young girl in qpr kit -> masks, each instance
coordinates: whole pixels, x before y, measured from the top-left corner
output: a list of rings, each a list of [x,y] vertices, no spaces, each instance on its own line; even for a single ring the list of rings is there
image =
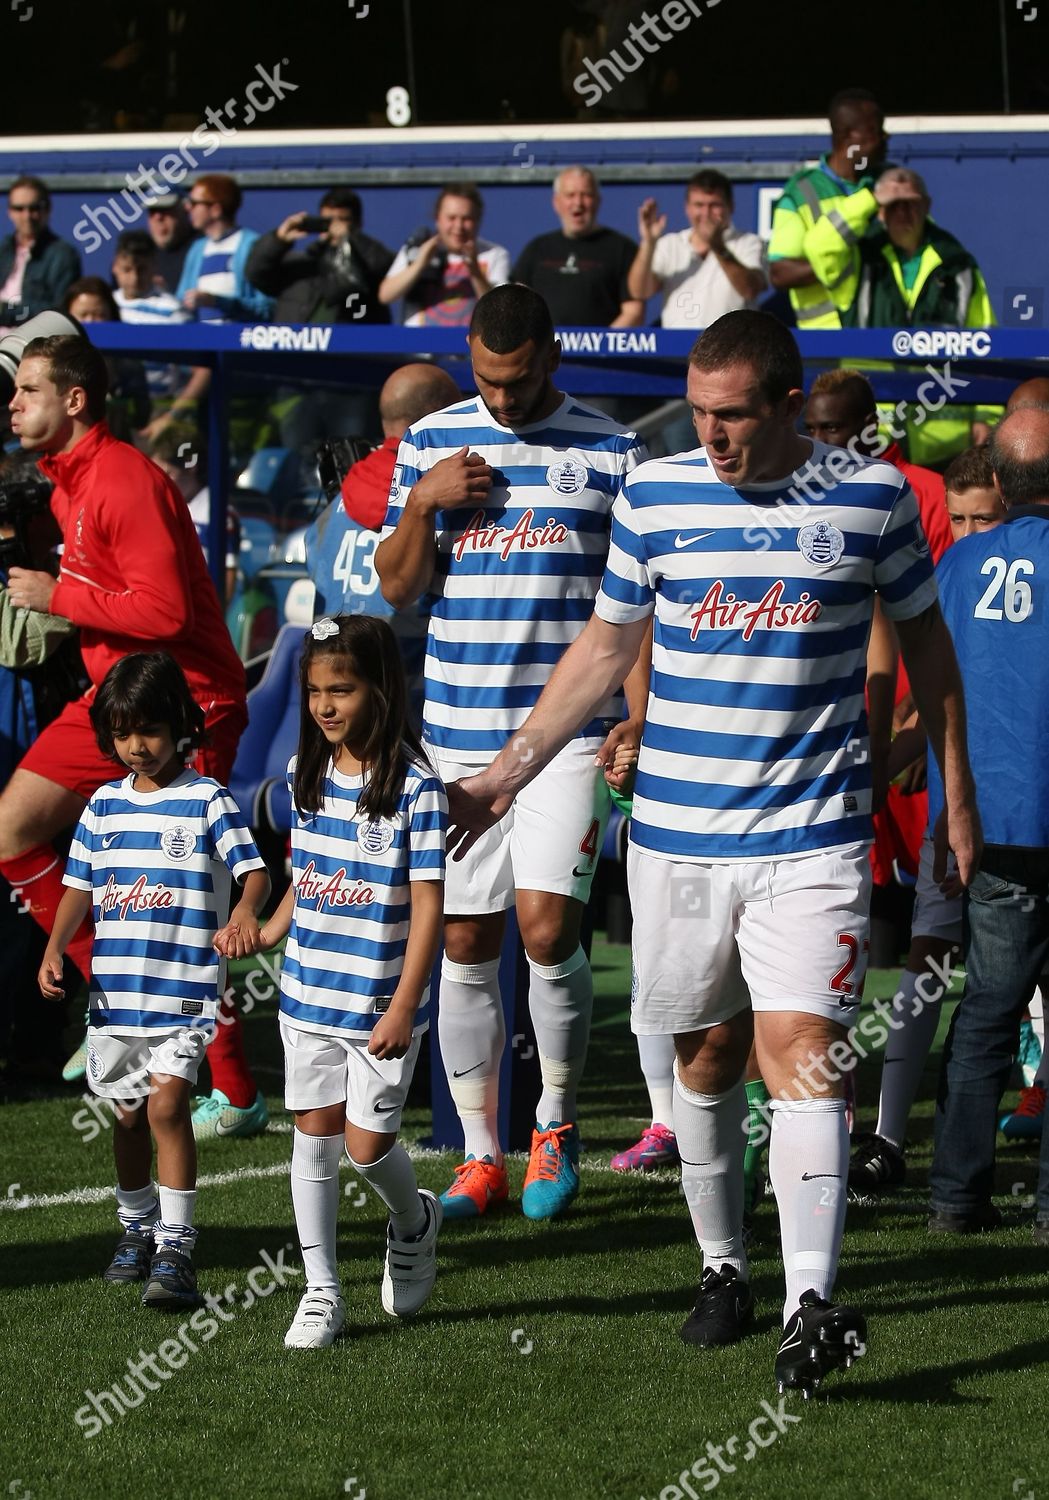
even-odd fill
[[[352,1167],[375,1191],[390,1211],[381,1299],[385,1312],[402,1318],[420,1310],[433,1289],[441,1205],[433,1193],[418,1188],[412,1161],[395,1138],[428,1015],[428,985],[441,934],[447,803],[443,785],[431,770],[408,718],[404,672],[394,634],[383,618],[340,616],[317,621],[308,635],[301,665],[302,713],[299,749],[288,770],[295,812],[292,834],[292,885],[273,917],[261,929],[261,946],[270,947],[289,934],[281,975],[280,1025],[286,1060],[286,1106],[296,1115],[290,1185],[308,1286],[285,1338],[285,1347],[315,1349],[330,1345],[344,1324],[345,1312],[336,1263],[338,1169],[344,1140]]]
[[[193,700],[181,668],[166,652],[129,654],[114,664],[101,685],[89,713],[99,746],[129,773],[92,794],[75,832],[53,929],[39,973],[40,990],[50,999],[62,995],[64,949],[90,910],[96,925],[91,968],[87,1077],[93,1092],[114,1102],[117,1212],[123,1232],[104,1278],[112,1282],[146,1282],[141,1301],[155,1308],[193,1307],[200,1303],[192,1257],[195,1240],[196,1156],[189,1097],[214,1028],[224,968],[213,947],[228,911],[232,879],[244,886],[223,938],[223,950],[237,957],[258,933],[257,913],[269,894],[269,877],[239,810],[226,790],[185,763],[204,738],[204,713]],[[152,1140],[157,1147],[157,1184],[151,1178]]]

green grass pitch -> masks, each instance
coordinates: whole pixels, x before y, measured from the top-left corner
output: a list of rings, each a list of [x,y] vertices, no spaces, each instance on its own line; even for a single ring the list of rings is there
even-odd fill
[[[779,1425],[759,1424],[762,1447],[747,1438],[752,1422],[781,1408],[770,1379],[783,1297],[774,1203],[762,1203],[752,1273],[759,1308],[755,1333],[735,1349],[704,1353],[686,1348],[676,1336],[695,1289],[699,1260],[674,1174],[627,1180],[608,1171],[608,1159],[645,1124],[643,1087],[627,1025],[628,950],[595,943],[598,1001],[582,1104],[583,1192],[564,1222],[529,1224],[515,1207],[525,1163],[512,1162],[512,1205],[487,1221],[445,1227],[435,1296],[414,1323],[397,1326],[378,1305],[384,1217],[346,1174],[339,1242],[351,1334],[324,1353],[286,1353],[281,1342],[301,1290],[301,1274],[245,1307],[248,1273],[265,1259],[295,1265],[288,1179],[289,1123],[280,1106],[279,1052],[273,1004],[257,1005],[248,1019],[249,1049],[271,1102],[272,1128],[263,1138],[206,1142],[200,1151],[199,1266],[202,1290],[236,1290],[213,1337],[188,1332],[183,1364],[92,1438],[75,1421],[88,1396],[127,1380],[127,1365],[175,1337],[182,1318],[145,1312],[134,1288],[106,1286],[99,1278],[116,1237],[108,1131],[88,1143],[72,1123],[80,1096],[13,1102],[4,1107],[4,1176],[0,1190],[0,1312],[3,1330],[0,1495],[22,1500],[101,1500],[132,1494],[175,1500],[242,1495],[253,1500],[581,1500],[590,1496],[673,1500],[718,1489],[727,1497],[1039,1497],[1046,1482],[1049,1335],[1046,1331],[1047,1256],[1029,1240],[1036,1152],[1002,1146],[998,1185],[1008,1225],[979,1239],[929,1239],[924,1224],[934,1054],[914,1123],[910,1179],[880,1210],[850,1208],[839,1288],[870,1317],[869,1354],[845,1376],[830,1376],[818,1400],[787,1399]],[[452,1156],[419,1155],[419,1181],[439,1192],[451,1180]],[[861,1122],[869,1126],[879,1063],[874,1057],[859,1069]],[[868,996],[889,996],[895,975],[876,972]],[[427,1128],[421,1110],[406,1117],[407,1143]]]

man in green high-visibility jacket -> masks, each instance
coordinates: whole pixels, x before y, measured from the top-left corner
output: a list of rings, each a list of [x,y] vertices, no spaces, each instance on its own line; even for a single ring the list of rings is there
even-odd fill
[[[844,327],[943,327],[976,328],[994,326],[995,318],[986,283],[974,256],[952,235],[929,217],[931,198],[920,174],[901,167],[889,167],[871,188],[863,187],[851,198],[852,221],[863,232],[856,246],[846,246],[839,236],[835,245],[828,238],[813,253],[813,267],[822,284],[853,287],[853,298],[842,318]],[[913,463],[941,465],[972,442],[971,424],[996,422],[1002,409],[953,406],[937,415],[926,413],[905,418],[908,455]]]
[[[817,164],[790,177],[774,210],[769,253],[769,277],[775,289],[788,290],[799,330],[832,329],[844,327],[844,315],[855,299],[858,264],[857,247],[873,211],[867,206],[875,177],[887,149],[883,110],[871,94],[861,89],[847,89],[836,94],[830,103],[831,149]],[[829,257],[837,259],[833,278],[818,274],[816,267]]]
[[[931,198],[920,174],[899,166],[884,171],[871,191],[865,188],[855,196],[855,213],[866,218],[865,231],[858,245],[858,272],[855,296],[843,320],[846,327],[922,326],[974,328],[993,326],[995,319],[987,287],[976,260],[954,236],[930,219]],[[814,265],[819,276],[835,279],[856,260],[856,252],[846,255],[823,254]]]

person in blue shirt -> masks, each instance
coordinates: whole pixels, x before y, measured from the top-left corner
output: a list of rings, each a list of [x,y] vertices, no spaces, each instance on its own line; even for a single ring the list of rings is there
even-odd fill
[[[1001,1223],[992,1199],[998,1109],[1016,1050],[1021,1019],[1049,955],[1049,783],[1033,770],[1049,724],[1049,656],[1045,649],[1049,583],[1049,409],[1031,407],[1013,411],[992,434],[991,457],[995,484],[1008,510],[1003,524],[989,534],[969,536],[949,550],[936,570],[944,614],[955,643],[967,703],[968,746],[985,840],[983,857],[968,890],[965,946],[966,986],[946,1040],[935,1119],[936,1139],[930,1182],[931,1232],[979,1232]],[[1049,1133],[1043,1133],[1034,1237],[1039,1245],[1049,1245]],[[943,801],[942,784],[930,760],[929,781],[930,821]]]

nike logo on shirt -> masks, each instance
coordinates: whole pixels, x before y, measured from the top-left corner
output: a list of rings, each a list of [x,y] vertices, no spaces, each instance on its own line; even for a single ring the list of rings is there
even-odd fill
[[[119,835],[115,834],[111,834],[101,839],[101,849],[108,849],[113,841]]]
[[[683,533],[679,533],[676,537],[674,543],[675,549],[680,549],[690,546],[694,543],[714,535],[714,531],[707,531],[688,536]]]

